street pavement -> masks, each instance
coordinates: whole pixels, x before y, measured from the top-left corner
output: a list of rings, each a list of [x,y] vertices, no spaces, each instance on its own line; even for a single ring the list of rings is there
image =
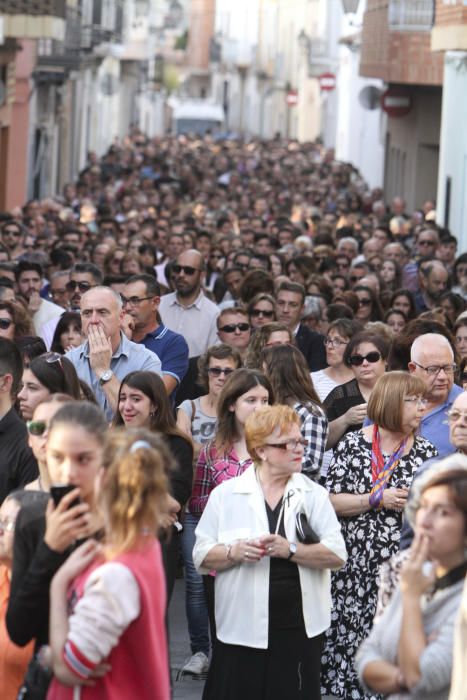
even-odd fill
[[[202,696],[204,681],[185,676],[176,680],[179,671],[183,664],[191,656],[185,611],[184,594],[184,579],[177,579],[175,585],[169,609],[170,658],[173,684],[173,696],[174,700],[200,700]]]

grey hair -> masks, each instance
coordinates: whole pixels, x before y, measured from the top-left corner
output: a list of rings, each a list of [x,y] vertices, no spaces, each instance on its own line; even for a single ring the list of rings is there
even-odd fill
[[[97,291],[102,292],[104,291],[109,293],[113,296],[117,303],[118,309],[120,312],[123,308],[123,302],[120,294],[114,290],[110,287],[102,285],[98,285],[86,291],[83,295],[83,297],[91,292],[95,292]]]
[[[426,487],[432,479],[442,473],[455,470],[465,472],[467,478],[467,456],[460,453],[456,453],[442,459],[435,459],[418,478],[415,478],[411,489],[410,496],[405,509],[405,516],[413,529],[417,512],[419,508],[422,494]]]
[[[446,337],[440,334],[436,333],[427,333],[421,335],[416,338],[412,344],[410,354],[411,360],[412,362],[417,361],[417,359],[420,355],[420,351],[426,348],[426,344],[430,342],[435,341],[440,345],[448,348],[453,358],[454,354],[451,345]]]

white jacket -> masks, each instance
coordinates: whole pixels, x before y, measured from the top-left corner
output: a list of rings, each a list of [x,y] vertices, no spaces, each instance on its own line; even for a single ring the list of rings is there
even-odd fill
[[[215,610],[217,633],[220,640],[225,643],[266,649],[268,645],[269,573],[271,560],[266,555],[259,563],[246,562],[217,573],[215,587]],[[201,573],[209,573],[201,565],[209,551],[217,544],[228,544],[269,534],[269,529],[263,493],[256,476],[256,470],[252,466],[240,476],[224,482],[213,490],[195,533],[196,539],[193,555],[195,565]],[[287,483],[284,493],[284,521],[287,540],[297,542],[295,522],[296,513],[303,512],[307,515],[308,522],[319,537],[320,542],[345,562],[347,555],[339,523],[326,490],[301,474],[293,474]],[[307,636],[311,638],[323,632],[330,624],[331,599],[329,570],[319,570],[298,565],[302,595],[303,613]]]

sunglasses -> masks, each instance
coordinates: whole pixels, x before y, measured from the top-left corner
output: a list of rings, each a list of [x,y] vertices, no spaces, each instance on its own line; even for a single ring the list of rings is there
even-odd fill
[[[379,361],[382,357],[380,353],[375,351],[369,353],[365,356],[359,355],[352,355],[349,360],[351,366],[361,366],[365,360],[370,363],[375,363]]]
[[[27,421],[26,425],[29,433],[34,436],[41,437],[44,435],[48,428],[48,425],[43,421]]]
[[[227,333],[234,333],[237,329],[242,332],[245,332],[251,329],[249,324],[245,322],[246,323],[228,324],[219,328],[219,332],[220,331]]]
[[[274,314],[273,310],[252,309],[249,314],[253,317],[258,317],[261,315],[267,318],[272,318]]]
[[[0,319],[0,329],[6,330],[7,329],[12,325],[13,321],[9,319]]]
[[[175,274],[179,274],[183,271],[184,275],[190,276],[200,271],[200,269],[189,266],[179,265],[177,264],[172,267],[172,272]]]
[[[234,370],[235,369],[229,368],[224,368],[214,367],[212,368],[208,368],[207,371],[211,376],[216,377],[220,377],[222,373],[226,376],[230,375]]]
[[[21,233],[16,230],[4,230],[3,233],[3,235],[7,236],[20,237],[21,235]]]
[[[359,302],[358,302],[360,306],[366,306],[371,305],[371,299],[359,299]]]
[[[66,285],[66,290],[70,292],[74,292],[77,287],[81,293],[84,293],[90,289],[93,285],[92,285],[88,282],[81,281],[79,282],[73,281],[69,281]]]

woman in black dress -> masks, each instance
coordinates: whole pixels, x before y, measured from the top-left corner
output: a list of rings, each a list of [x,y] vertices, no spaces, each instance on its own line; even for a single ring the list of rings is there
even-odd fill
[[[298,700],[302,698],[320,699],[319,673],[322,636],[330,621],[329,569],[341,567],[347,558],[336,516],[325,490],[300,473],[304,447],[300,431],[301,420],[292,407],[277,405],[258,409],[247,418],[245,429],[247,446],[255,465],[236,478],[224,481],[212,491],[196,531],[196,542],[193,554],[195,564],[203,574],[215,569],[215,607],[217,636],[203,700]],[[298,540],[296,519],[301,513],[308,526],[313,529],[316,537],[313,543],[305,544]]]

